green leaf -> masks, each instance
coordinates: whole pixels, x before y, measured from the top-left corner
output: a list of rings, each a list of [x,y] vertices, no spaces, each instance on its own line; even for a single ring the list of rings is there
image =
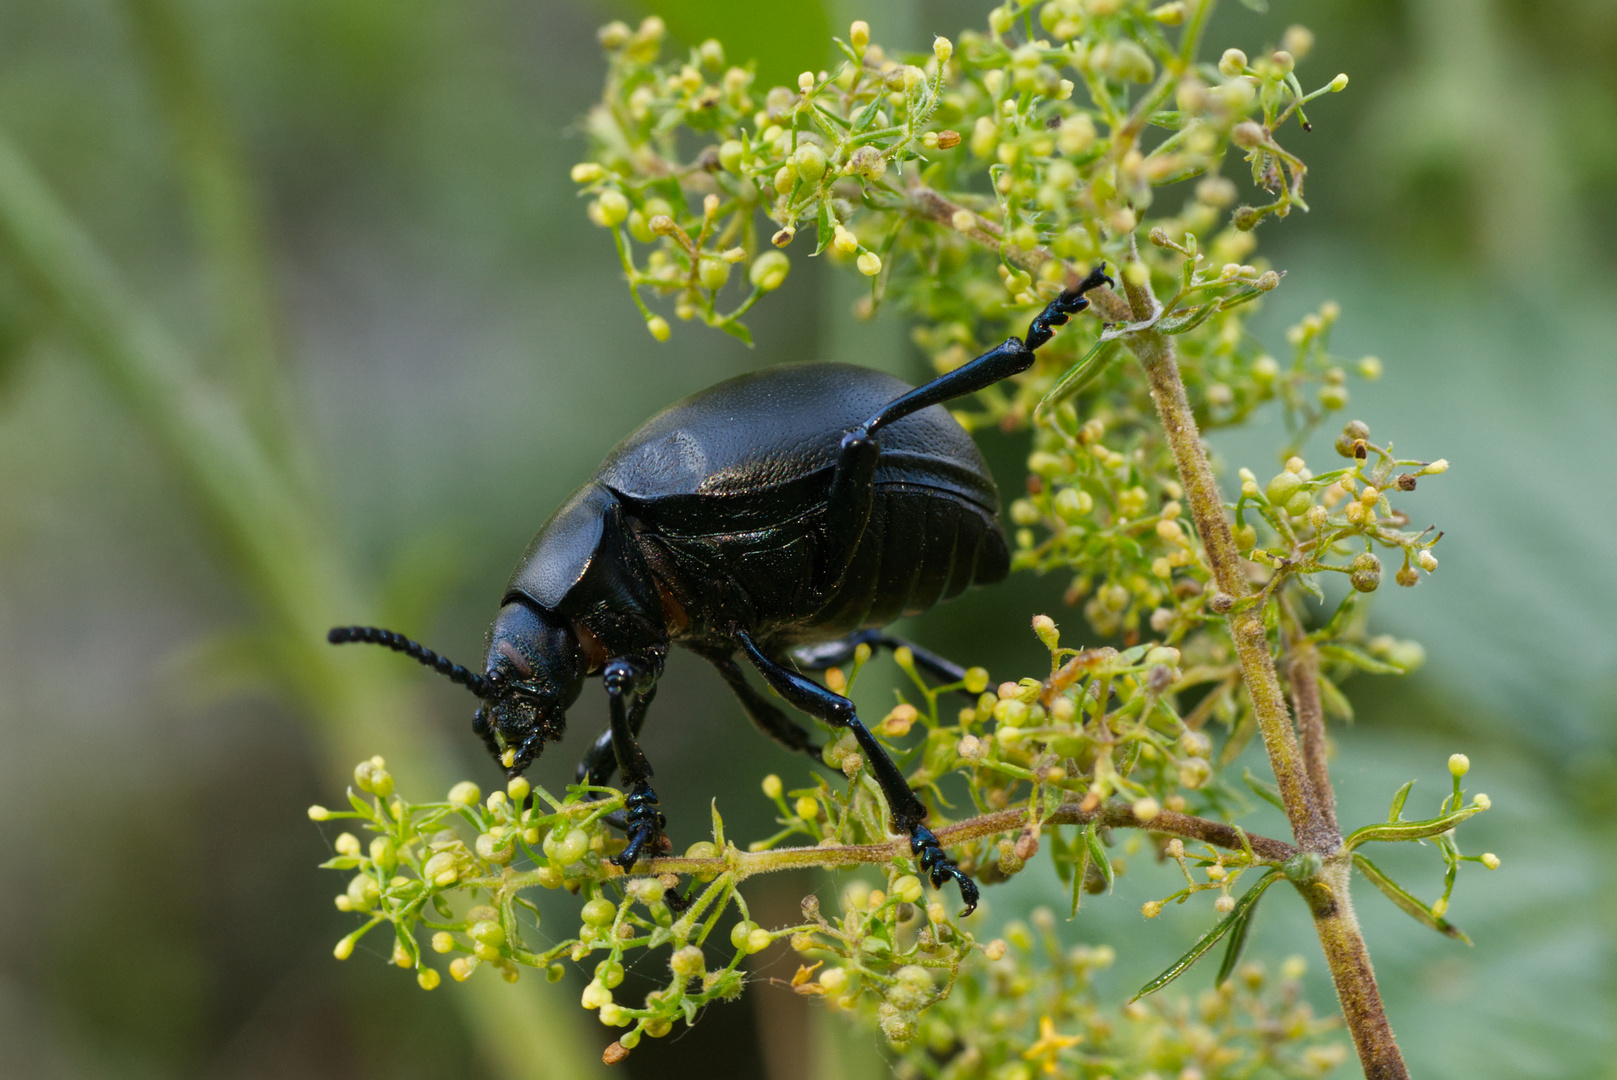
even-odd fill
[[[717,801],[715,797],[710,803],[711,811],[711,819],[713,835],[713,841],[718,848],[722,857],[725,846],[724,826],[722,818],[717,808]]]
[[[1181,976],[1239,923],[1244,921],[1251,909],[1266,890],[1280,875],[1279,870],[1270,870],[1254,887],[1237,900],[1233,910],[1204,935],[1177,961],[1138,991],[1130,1001],[1135,1001],[1162,988]]]
[[[1400,675],[1408,673],[1403,667],[1373,658],[1356,647],[1339,643],[1319,645],[1318,650],[1322,658],[1345,663],[1364,671],[1375,674]]]
[[[1425,839],[1446,832],[1470,817],[1482,811],[1482,807],[1474,805],[1437,818],[1411,822],[1395,822],[1367,825],[1353,831],[1343,842],[1349,851],[1367,842],[1402,842]]]
[[[1058,379],[1056,383],[1044,396],[1035,408],[1035,418],[1079,393],[1107,369],[1117,354],[1116,340],[1097,342],[1086,355]]]
[[[1253,916],[1256,910],[1257,904],[1255,899],[1250,905],[1240,909],[1239,916],[1233,910],[1231,915],[1236,915],[1235,923],[1228,932],[1229,941],[1214,982],[1215,987],[1222,986],[1232,975],[1244,951],[1249,935]]]
[[[1099,838],[1096,824],[1091,822],[1084,829],[1084,841],[1090,858],[1095,864],[1106,882],[1108,893],[1112,891],[1115,879],[1114,871],[1104,847]]]
[[[1322,588],[1316,579],[1316,575],[1308,574],[1298,574],[1293,576],[1293,580],[1319,604],[1324,604],[1325,596]]]
[[[1354,712],[1349,701],[1337,686],[1334,681],[1322,674],[1318,680],[1322,703],[1328,716],[1348,721],[1353,720]]]
[[[1274,785],[1257,777],[1251,772],[1250,768],[1245,768],[1243,772],[1243,780],[1253,793],[1285,813],[1285,808],[1278,788]]]
[[[1416,780],[1412,779],[1404,784],[1396,793],[1392,801],[1387,821],[1392,822],[1398,822],[1403,808]]]
[[[835,230],[829,200],[822,200],[817,218],[817,245],[813,255],[818,256],[833,239]]]
[[[718,328],[742,341],[750,347],[754,343],[748,327],[733,320],[726,320],[717,324]]]
[[[1092,858],[1086,837],[1081,841],[1075,843],[1076,851],[1072,884],[1072,900],[1069,918],[1075,917],[1079,911],[1087,873]]]
[[[1353,862],[1362,874],[1397,906],[1423,924],[1445,935],[1471,945],[1471,940],[1465,933],[1442,917],[1435,915],[1429,907],[1400,886],[1362,855],[1354,853]]]

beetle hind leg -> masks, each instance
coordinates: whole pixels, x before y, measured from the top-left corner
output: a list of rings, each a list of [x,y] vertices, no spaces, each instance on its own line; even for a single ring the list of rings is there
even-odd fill
[[[974,910],[980,897],[978,887],[946,853],[937,837],[924,823],[928,811],[891,758],[859,718],[852,702],[769,658],[744,631],[737,631],[735,637],[747,656],[763,677],[789,704],[836,727],[852,731],[886,799],[893,823],[909,835],[911,850],[935,888],[952,878],[958,883],[966,907],[963,916]]]
[[[964,680],[966,669],[944,657],[909,641],[876,629],[858,631],[839,640],[792,649],[790,657],[803,668],[811,670],[824,670],[829,667],[846,665],[853,660],[858,646],[865,643],[873,650],[884,647],[896,652],[900,647],[910,650],[916,666],[942,683],[957,683]],[[962,689],[957,691],[975,700],[976,696]]]

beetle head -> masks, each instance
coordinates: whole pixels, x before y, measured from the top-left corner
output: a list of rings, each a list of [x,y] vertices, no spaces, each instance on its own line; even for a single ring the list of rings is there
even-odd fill
[[[518,776],[543,749],[545,742],[561,738],[565,725],[565,713],[581,692],[585,664],[577,633],[569,621],[519,600],[506,603],[500,610],[490,631],[484,674],[478,674],[391,630],[364,626],[336,627],[327,634],[332,644],[355,642],[377,644],[401,652],[465,687],[484,701],[473,718],[473,728],[510,777]]]
[[[518,776],[543,749],[546,742],[560,739],[565,727],[565,713],[581,692],[585,666],[577,634],[569,621],[516,599],[502,606],[490,630],[486,658],[484,705],[477,710],[472,726],[511,777]]]

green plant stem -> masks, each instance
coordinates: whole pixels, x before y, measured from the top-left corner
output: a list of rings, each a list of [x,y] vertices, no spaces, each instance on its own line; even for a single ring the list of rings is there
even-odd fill
[[[1344,1014],[1367,1078],[1387,1080],[1409,1076],[1387,1018],[1361,931],[1353,912],[1350,895],[1351,854],[1320,805],[1333,800],[1323,756],[1323,725],[1309,737],[1316,740],[1320,757],[1317,782],[1309,774],[1271,657],[1260,603],[1241,603],[1252,595],[1180,375],[1171,338],[1151,326],[1129,333],[1124,340],[1144,368],[1175,459],[1180,480],[1216,584],[1228,605],[1228,627],[1287,814],[1300,847],[1323,856],[1323,868],[1316,878],[1295,885],[1308,902]],[[1148,282],[1132,282],[1125,267],[1124,286],[1136,320],[1145,321],[1158,309]]]
[[[642,864],[639,873],[713,874],[733,871],[737,881],[763,873],[808,867],[829,868],[886,863],[910,853],[908,839],[898,839],[880,844],[812,846],[745,852],[732,846],[724,855],[711,858],[664,857]],[[1127,803],[1112,801],[1090,810],[1080,809],[1080,799],[1065,802],[1042,816],[1042,826],[1095,824],[1113,828],[1136,828],[1195,840],[1237,851],[1249,849],[1262,859],[1283,862],[1297,854],[1298,848],[1282,841],[1247,833],[1221,822],[1165,810],[1148,821],[1141,820]],[[1030,821],[1027,808],[1012,808],[987,814],[935,830],[940,841],[949,846],[1022,829]]]
[[[279,458],[297,445],[280,358],[281,344],[268,260],[252,186],[231,126],[222,112],[219,92],[208,75],[187,15],[177,0],[124,0],[143,50],[158,102],[170,128],[207,273],[224,319],[220,356],[231,364],[236,397],[259,439]]]
[[[334,623],[352,621],[372,607],[341,558],[341,545],[320,523],[325,519],[258,442],[233,401],[208,386],[191,357],[129,291],[118,272],[5,135],[0,133],[0,236],[21,268],[50,300],[98,373],[179,474],[265,624],[264,646],[320,738],[329,775],[345,778],[353,763],[386,747],[392,772],[414,784],[446,791],[454,775],[454,754],[436,739],[417,708],[395,658],[350,651],[341,658],[323,642],[325,630]],[[538,981],[514,987],[481,979],[468,994],[454,994],[479,1045],[506,1077],[539,1080],[604,1075],[582,1039]]]

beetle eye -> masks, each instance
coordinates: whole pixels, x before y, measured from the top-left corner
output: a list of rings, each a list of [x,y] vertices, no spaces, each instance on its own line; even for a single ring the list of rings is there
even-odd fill
[[[495,644],[496,650],[509,661],[518,674],[524,678],[530,678],[533,673],[529,662],[511,642],[502,640]]]

